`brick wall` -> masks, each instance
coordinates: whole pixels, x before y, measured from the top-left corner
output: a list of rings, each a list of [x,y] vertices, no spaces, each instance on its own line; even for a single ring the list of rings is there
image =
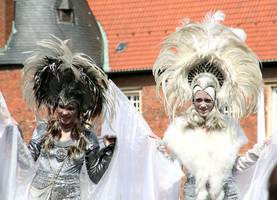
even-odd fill
[[[145,119],[148,123],[154,133],[160,137],[162,137],[164,133],[168,126],[169,121],[167,116],[164,110],[163,102],[157,97],[156,92],[156,88],[152,85],[150,86],[144,86],[142,89],[142,113]]]
[[[3,48],[5,45],[10,35],[12,28],[12,22],[14,18],[14,0],[1,0],[0,3],[0,48]]]
[[[160,99],[156,95],[154,81],[152,75],[139,75],[135,76],[131,76],[122,78],[113,78],[114,82],[120,87],[126,88],[127,87],[133,87],[138,85],[139,82],[142,92],[142,113],[144,117],[148,123],[155,134],[162,137],[167,127],[169,122],[164,110],[163,104]],[[8,105],[8,107],[12,115],[18,123],[23,132],[25,140],[29,142],[34,125],[34,115],[31,109],[29,109],[25,103],[22,98],[21,89],[21,70],[17,69],[12,70],[0,70],[0,88]],[[242,153],[243,152],[254,144],[256,143],[257,121],[256,114],[241,121],[241,124],[249,139],[249,143],[242,149]]]
[[[30,138],[33,130],[34,124],[34,117],[33,112],[29,109],[25,103],[22,98],[21,87],[22,86],[21,81],[21,70],[17,69],[13,69],[15,70],[0,70],[0,90],[2,93],[5,99],[8,106],[9,110],[14,118],[17,122],[22,130],[24,137],[25,141],[29,141]]]
[[[246,151],[246,150],[250,148],[255,144],[256,144],[257,140],[257,117],[258,116],[254,115],[249,116],[249,117],[242,120],[241,121],[241,125],[249,141],[241,150],[242,153]]]

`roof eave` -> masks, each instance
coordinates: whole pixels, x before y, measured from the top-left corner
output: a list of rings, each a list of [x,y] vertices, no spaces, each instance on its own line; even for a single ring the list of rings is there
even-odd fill
[[[273,59],[266,59],[260,61],[263,63],[276,62],[277,62],[277,59],[275,58]]]
[[[152,68],[150,67],[145,67],[143,68],[133,68],[119,69],[115,69],[110,71],[106,71],[107,74],[124,74],[144,72],[148,72],[152,71]],[[277,64],[277,59],[268,59],[266,60],[261,60],[261,63],[274,63],[276,62]]]

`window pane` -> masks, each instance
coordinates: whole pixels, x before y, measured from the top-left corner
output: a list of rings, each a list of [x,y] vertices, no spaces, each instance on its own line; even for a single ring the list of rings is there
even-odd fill
[[[58,9],[58,14],[59,20],[58,18],[59,22],[61,22],[72,23],[73,21],[73,10],[69,10],[61,9],[59,11]]]
[[[124,91],[125,94],[130,101],[139,112],[140,110],[140,92],[136,90],[137,91],[128,90],[130,91]]]

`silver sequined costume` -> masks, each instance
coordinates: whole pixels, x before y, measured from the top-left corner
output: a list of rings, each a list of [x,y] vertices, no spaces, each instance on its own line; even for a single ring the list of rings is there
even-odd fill
[[[85,135],[90,143],[87,146],[85,152],[73,157],[68,157],[67,152],[69,148],[75,142],[71,139],[66,141],[55,141],[54,147],[46,152],[42,147],[42,142],[45,131],[45,124],[41,124],[37,129],[36,133],[31,140],[28,147],[35,161],[38,162],[38,168],[31,184],[31,186],[37,189],[45,189],[49,184],[53,183],[50,198],[56,200],[76,200],[80,199],[80,172],[85,159],[88,174],[92,182],[98,183],[107,168],[112,156],[114,146],[108,146],[99,151],[99,144],[96,135],[89,130],[85,130]],[[59,176],[55,176],[59,171]]]

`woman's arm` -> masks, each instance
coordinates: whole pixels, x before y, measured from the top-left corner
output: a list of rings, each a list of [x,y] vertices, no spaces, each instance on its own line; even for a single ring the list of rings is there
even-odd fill
[[[91,181],[97,184],[100,180],[107,169],[112,158],[113,153],[115,145],[116,144],[112,143],[100,150],[99,145],[97,138],[94,133],[91,132],[87,137],[89,139],[90,143],[88,150],[87,149],[85,160],[86,158],[86,165],[89,177],[90,177]]]
[[[45,135],[45,133],[46,123],[41,123],[39,124],[38,124],[28,145],[28,148],[31,153],[32,156],[35,162],[37,160],[40,154],[41,149],[43,140]]]
[[[240,156],[237,157],[233,170],[235,172],[240,172],[249,168],[256,163],[259,158],[260,155],[265,146],[268,142],[268,140],[267,140],[260,143],[255,144],[252,149],[248,150],[244,155]]]

